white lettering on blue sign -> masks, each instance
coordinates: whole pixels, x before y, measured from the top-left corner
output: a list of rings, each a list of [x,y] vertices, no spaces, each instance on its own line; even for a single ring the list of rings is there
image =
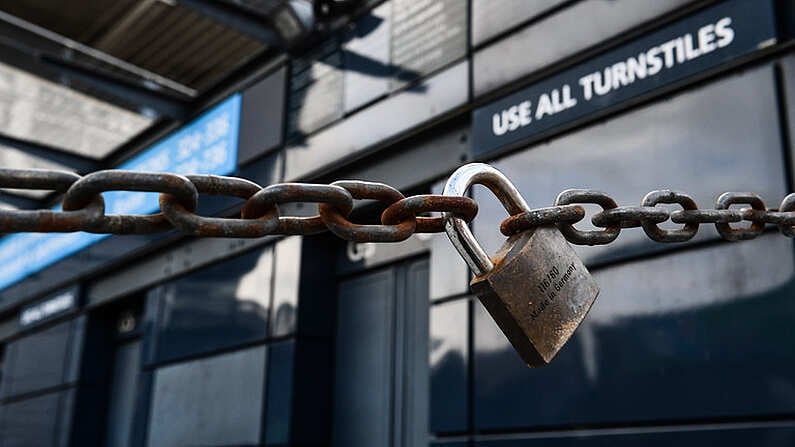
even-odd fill
[[[177,173],[182,174],[204,174],[227,175],[236,170],[241,96],[236,94],[130,160],[119,166],[117,169]],[[0,238],[0,288],[4,288],[57,262],[107,237],[107,235],[78,232],[65,234],[20,233]],[[107,214],[149,214],[159,210],[158,193],[114,191],[103,194]]]

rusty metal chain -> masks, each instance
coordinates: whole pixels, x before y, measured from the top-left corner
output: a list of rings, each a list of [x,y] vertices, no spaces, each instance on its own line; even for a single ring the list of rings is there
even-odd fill
[[[0,210],[0,233],[29,232],[72,232],[79,231],[114,234],[152,234],[176,229],[191,236],[253,238],[269,235],[310,235],[329,230],[341,238],[359,242],[399,242],[416,233],[436,233],[445,231],[443,216],[425,217],[428,213],[452,213],[470,222],[477,213],[477,204],[471,198],[436,195],[419,195],[406,198],[402,193],[386,184],[360,181],[339,181],[329,185],[298,183],[282,183],[263,187],[246,179],[209,175],[186,175],[116,170],[98,171],[82,177],[71,172],[27,169],[0,169],[0,188],[48,190],[63,193],[61,210]],[[135,191],[159,193],[160,212],[148,215],[107,215],[101,193],[112,191]],[[244,200],[239,218],[208,217],[195,214],[200,194],[229,196]],[[353,223],[349,219],[356,199],[375,199],[386,205],[379,225],[365,225]],[[319,214],[311,217],[281,216],[279,206],[288,203],[318,203]]]
[[[641,227],[650,239],[664,243],[689,241],[696,235],[700,224],[714,224],[722,239],[732,241],[753,239],[763,233],[767,224],[776,224],[783,235],[795,238],[795,193],[787,195],[777,209],[767,209],[762,199],[757,194],[745,192],[726,192],[719,196],[713,209],[699,209],[694,200],[685,193],[668,190],[651,191],[642,199],[640,206],[618,206],[610,196],[600,191],[579,189],[569,189],[559,194],[553,207],[532,210],[511,216],[501,224],[502,233],[509,236],[539,225],[556,224],[570,243],[581,245],[605,245],[615,240],[622,229]],[[600,230],[585,231],[574,228],[574,224],[585,219],[584,204],[600,205],[603,209],[592,216],[590,222]],[[684,225],[676,229],[663,229],[657,225],[669,220],[674,223]],[[679,205],[682,209],[671,211],[655,206],[662,203]],[[731,223],[750,222],[750,225],[733,227]],[[742,208],[729,208],[734,205]]]
[[[343,239],[359,242],[399,242],[416,233],[436,233],[445,231],[445,218],[441,216],[426,217],[430,213],[450,213],[471,223],[478,211],[477,203],[471,198],[441,195],[417,195],[408,197],[386,184],[361,181],[339,181],[331,184],[283,183],[264,187],[242,178],[208,175],[186,175],[116,170],[99,171],[83,176],[63,171],[23,169],[0,169],[0,188],[48,190],[63,194],[61,210],[0,210],[0,233],[31,232],[85,232],[119,234],[146,234],[177,230],[192,236],[252,238],[274,235],[310,235],[328,230]],[[514,214],[503,221],[499,230],[508,236],[539,226],[556,225],[569,242],[580,245],[602,245],[615,241],[622,229],[641,227],[649,238],[658,242],[684,242],[694,238],[701,224],[714,224],[721,238],[732,241],[752,239],[760,235],[768,224],[776,225],[783,235],[795,238],[795,193],[786,196],[777,209],[767,209],[762,199],[754,193],[727,192],[717,198],[714,209],[699,209],[694,200],[685,193],[666,190],[652,191],[643,198],[639,206],[618,206],[613,198],[603,192],[583,189],[570,189],[560,193],[552,207],[538,208]],[[110,191],[138,191],[159,193],[160,212],[149,215],[107,215],[101,193]],[[198,199],[201,194],[235,197],[244,200],[240,217],[207,217],[196,214]],[[378,225],[365,225],[350,222],[355,200],[376,200],[386,205]],[[280,206],[288,203],[317,203],[319,214],[309,217],[281,216]],[[574,225],[585,218],[585,203],[602,207],[590,220],[597,230],[578,230]],[[669,220],[683,227],[675,229],[663,229],[658,225]],[[668,211],[657,204],[677,204],[683,209]],[[731,226],[739,222],[750,222],[744,226]]]

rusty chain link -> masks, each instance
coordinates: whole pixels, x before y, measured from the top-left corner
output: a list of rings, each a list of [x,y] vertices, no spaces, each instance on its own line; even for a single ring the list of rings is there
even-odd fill
[[[436,195],[419,195],[406,198],[396,189],[381,183],[358,181],[338,181],[331,185],[296,183],[282,183],[263,187],[246,179],[209,175],[187,175],[117,170],[98,171],[82,177],[71,172],[28,169],[0,169],[0,188],[48,190],[63,193],[62,210],[0,210],[0,233],[31,232],[71,232],[80,231],[115,234],[145,234],[165,232],[175,229],[192,236],[254,238],[270,235],[310,235],[329,230],[343,239],[360,242],[396,242],[404,240],[416,233],[436,233],[444,231],[444,217],[422,217],[427,213],[450,212],[471,222],[477,213],[477,204],[471,198]],[[159,193],[160,212],[148,215],[107,215],[101,193],[112,191],[135,191]],[[239,218],[208,217],[195,214],[200,194],[235,197],[244,200]],[[375,199],[386,205],[379,225],[360,225],[349,220],[356,199]],[[309,217],[281,216],[279,206],[288,203],[318,203],[319,214]]]
[[[186,175],[116,170],[99,171],[83,176],[63,171],[26,169],[0,169],[0,188],[48,190],[63,194],[61,209],[22,210],[0,209],[0,233],[31,232],[85,232],[119,234],[146,234],[177,230],[192,236],[252,238],[274,235],[310,235],[328,230],[343,239],[359,242],[399,242],[416,233],[436,233],[444,231],[444,216],[427,217],[427,213],[451,213],[471,223],[479,209],[475,201],[466,197],[439,195],[418,195],[407,197],[386,184],[362,181],[340,181],[327,185],[299,183],[281,183],[264,187],[242,178],[210,175]],[[699,209],[694,200],[685,193],[667,190],[652,191],[643,198],[639,206],[618,206],[613,198],[599,190],[571,189],[560,193],[551,207],[538,208],[511,215],[501,223],[500,231],[508,236],[540,226],[556,225],[570,243],[581,245],[605,245],[615,240],[622,229],[641,227],[650,239],[659,242],[684,242],[694,238],[701,224],[713,224],[722,238],[730,241],[751,239],[760,235],[768,224],[776,225],[781,233],[795,238],[795,193],[787,195],[777,209],[767,209],[759,195],[745,192],[726,192],[719,196],[713,209]],[[110,191],[138,191],[159,193],[160,212],[148,215],[107,215],[101,193]],[[235,197],[243,201],[240,217],[205,217],[195,213],[201,194]],[[356,199],[381,201],[385,206],[378,225],[357,224],[349,220]],[[317,203],[319,214],[308,217],[281,216],[279,206],[288,203]],[[592,216],[591,221],[598,230],[578,230],[574,225],[586,217],[584,204],[598,205],[603,209]],[[658,225],[669,220],[683,227],[676,229],[663,229]],[[668,211],[657,204],[675,204],[683,209]],[[751,224],[732,226],[740,222]]]

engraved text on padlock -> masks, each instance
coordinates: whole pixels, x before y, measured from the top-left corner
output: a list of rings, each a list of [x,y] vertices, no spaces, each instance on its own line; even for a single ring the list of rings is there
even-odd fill
[[[541,227],[511,236],[493,258],[493,269],[473,279],[471,287],[527,365],[538,366],[548,364],[570,337],[588,312],[598,293],[598,286],[572,248],[555,227]]]
[[[475,274],[471,287],[523,360],[530,366],[539,366],[548,364],[571,336],[586,315],[598,294],[598,286],[574,251],[557,228],[550,226],[537,227],[511,236],[493,258],[489,257],[475,240],[465,220],[448,212],[445,216],[445,227],[450,240]],[[517,190],[501,172],[486,164],[473,163],[461,167],[452,174],[445,187],[444,195],[464,195],[469,186],[476,183],[484,185],[494,192],[511,216],[530,209]]]

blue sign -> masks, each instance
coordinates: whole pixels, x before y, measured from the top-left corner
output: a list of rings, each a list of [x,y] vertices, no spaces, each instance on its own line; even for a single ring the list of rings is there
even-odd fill
[[[119,166],[118,169],[176,173],[181,174],[204,174],[227,175],[236,170],[241,98],[240,94],[236,94],[132,159]],[[109,236],[107,235],[78,232],[61,234],[25,233],[11,235],[0,239],[0,290]],[[158,193],[114,191],[103,194],[107,214],[150,214],[159,210]]]

